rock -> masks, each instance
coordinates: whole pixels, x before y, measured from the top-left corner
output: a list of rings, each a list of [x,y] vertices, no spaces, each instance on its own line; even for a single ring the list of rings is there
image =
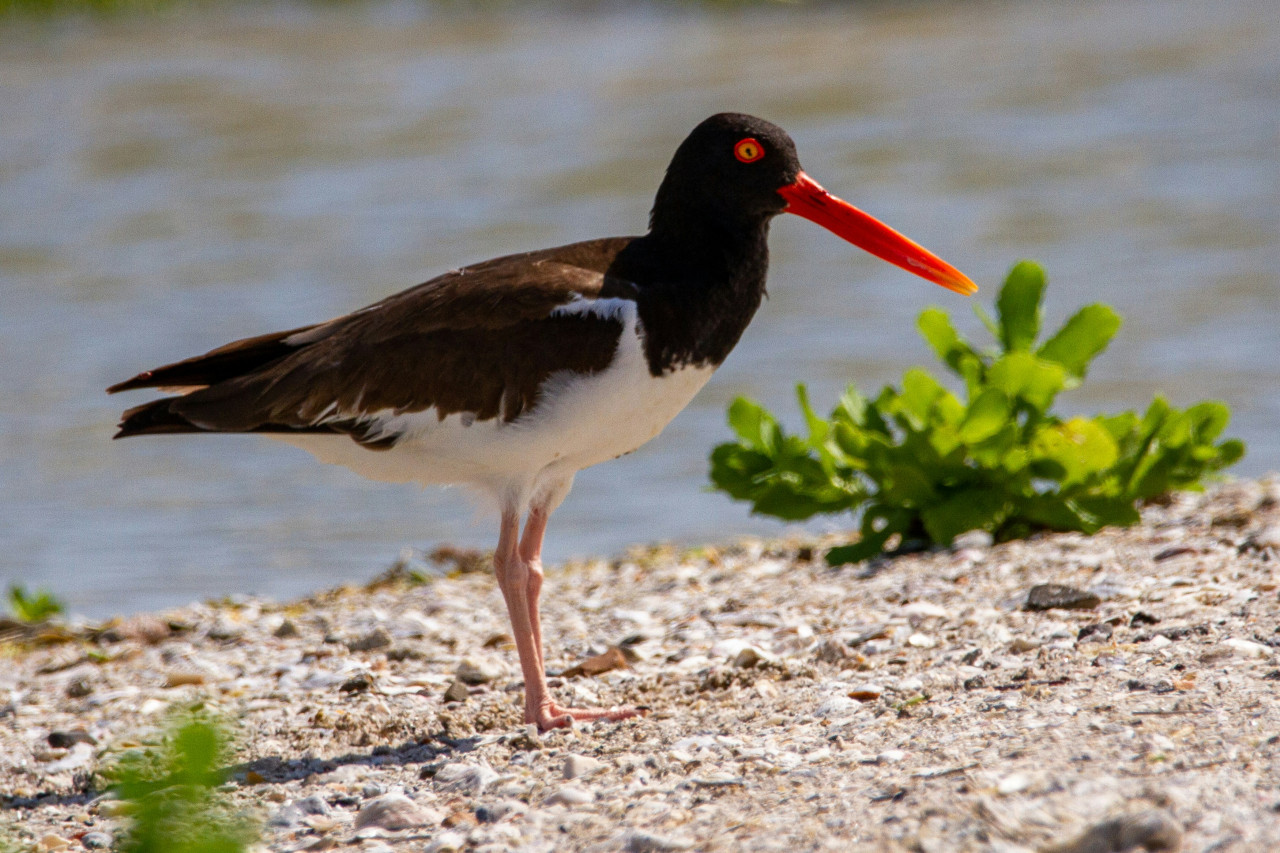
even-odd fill
[[[94,748],[88,743],[81,742],[75,744],[66,755],[45,765],[42,769],[44,773],[51,774],[77,769],[89,764],[94,754]]]
[[[51,833],[42,836],[36,844],[34,850],[38,853],[50,853],[53,851],[65,850],[71,846],[71,842],[60,836]]]
[[[1256,659],[1266,659],[1270,657],[1272,650],[1268,647],[1259,643],[1238,638],[1229,638],[1222,641],[1221,645],[1226,647],[1240,657]]]
[[[233,623],[224,616],[219,616],[216,622],[207,632],[207,637],[212,640],[221,641],[226,642],[236,640],[242,637],[244,633],[244,628]]]
[[[1145,851],[1152,853],[1167,851],[1174,853],[1182,848],[1183,834],[1182,829],[1170,814],[1162,809],[1149,809],[1133,814],[1111,819],[1095,825],[1073,840],[1046,848],[1046,853],[1115,853],[1119,851]]]
[[[453,762],[440,767],[432,780],[445,791],[452,793],[459,793],[477,796],[483,793],[486,787],[498,779],[498,774],[486,765],[461,762]]]
[[[957,551],[964,549],[985,549],[992,546],[994,539],[990,532],[980,529],[975,529],[956,536],[952,541],[952,549]]]
[[[505,668],[497,662],[489,659],[465,658],[459,665],[455,673],[458,680],[470,685],[478,685],[495,681],[505,676]]]
[[[367,673],[361,672],[342,683],[339,687],[340,692],[353,694],[366,692],[372,688],[374,684],[372,677]]]
[[[367,799],[372,799],[384,794],[385,790],[381,785],[374,783],[367,783],[362,787],[361,796]]]
[[[85,677],[79,677],[68,683],[65,691],[68,698],[82,698],[92,694],[94,688],[89,678]]]
[[[738,652],[733,661],[733,666],[737,668],[753,668],[766,658],[761,651],[752,646],[745,646]]]
[[[611,647],[604,652],[566,669],[561,675],[566,678],[583,677],[593,677],[613,670],[627,668],[628,664],[624,653],[618,647]]]
[[[1280,524],[1272,524],[1254,533],[1247,541],[1247,546],[1257,550],[1269,549],[1280,550]]]
[[[403,794],[391,793],[372,799],[364,804],[357,815],[354,826],[357,830],[372,827],[377,827],[394,831],[439,824],[443,818],[438,813],[420,806]]]
[[[301,825],[307,816],[328,816],[332,814],[332,810],[324,799],[317,795],[313,795],[308,797],[296,800],[280,809],[267,821],[267,826],[288,829],[293,829]]]
[[[110,847],[113,842],[112,836],[107,833],[98,831],[95,831],[87,833],[81,837],[81,844],[87,849],[106,849]]]
[[[575,785],[565,785],[558,788],[545,798],[544,803],[550,805],[560,804],[567,805],[581,805],[593,802],[596,795],[588,789]]]
[[[997,792],[1006,796],[1022,792],[1028,789],[1034,781],[1031,775],[1023,772],[1014,772],[1003,777],[997,784]]]
[[[491,804],[482,805],[476,808],[475,813],[477,820],[481,823],[495,823],[505,818],[528,814],[528,806],[519,800],[509,799],[504,799]]]
[[[444,832],[437,835],[431,843],[423,849],[424,853],[454,853],[463,849],[467,843],[467,839],[465,835],[459,832]]]
[[[627,853],[675,853],[692,849],[694,845],[692,841],[681,838],[653,834],[637,830],[633,830],[625,836],[623,850]]]
[[[274,637],[281,639],[285,639],[298,636],[300,632],[295,623],[286,618],[281,623],[272,633]]]
[[[608,765],[601,761],[591,757],[574,754],[570,754],[565,757],[562,769],[563,779],[570,780],[588,776],[605,769]]]
[[[1034,612],[1052,609],[1092,609],[1101,603],[1099,597],[1095,593],[1064,585],[1047,583],[1033,586],[1029,591],[1024,606],[1025,610]]]
[[[460,679],[455,679],[447,689],[443,695],[444,702],[458,702],[465,701],[469,696],[469,691],[465,683]]]
[[[950,614],[945,608],[931,602],[925,601],[916,601],[908,604],[903,607],[903,613],[909,617],[914,616],[920,618],[949,618]]]
[[[1078,643],[1105,643],[1110,641],[1113,633],[1113,627],[1109,624],[1104,622],[1086,625],[1079,629],[1077,640]]]
[[[839,717],[852,715],[859,706],[859,702],[845,695],[836,695],[828,698],[822,702],[814,712],[815,716],[823,718]]]
[[[854,657],[854,653],[845,645],[833,639],[828,639],[819,645],[815,653],[816,659],[823,663],[836,664],[841,664]]]
[[[392,638],[383,628],[377,627],[367,634],[359,638],[346,642],[347,647],[350,652],[364,652],[386,647],[391,644]]]
[[[164,684],[164,688],[174,688],[183,686],[194,685],[198,686],[206,683],[206,677],[204,673],[186,670],[174,671],[167,673]]]
[[[54,731],[49,733],[46,739],[49,746],[56,748],[70,748],[78,743],[84,743],[95,746],[97,742],[83,727],[68,731]]]
[[[933,636],[922,633],[912,633],[907,640],[908,645],[918,648],[922,648],[926,649],[935,647],[938,641]]]
[[[885,764],[898,763],[905,759],[906,755],[906,751],[899,749],[890,749],[882,752],[876,756],[876,763]]]

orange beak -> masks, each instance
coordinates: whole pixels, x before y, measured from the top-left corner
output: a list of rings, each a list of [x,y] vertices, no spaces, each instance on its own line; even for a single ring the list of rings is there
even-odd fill
[[[795,182],[777,190],[787,204],[785,211],[813,221],[854,245],[886,261],[962,295],[971,295],[977,292],[978,286],[957,269],[913,241],[850,204],[826,192],[819,184],[801,171]]]

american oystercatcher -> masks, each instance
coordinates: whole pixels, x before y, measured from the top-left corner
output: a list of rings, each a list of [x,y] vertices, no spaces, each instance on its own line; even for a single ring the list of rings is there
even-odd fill
[[[199,432],[261,433],[304,448],[319,458],[381,481],[472,485],[495,497],[502,511],[494,569],[509,612],[524,679],[526,720],[544,730],[582,720],[621,720],[638,714],[635,708],[582,709],[561,707],[549,695],[544,669],[539,613],[541,547],[549,516],[565,497],[578,470],[632,451],[658,434],[704,385],[737,342],[765,296],[768,226],[774,216],[787,211],[811,220],[870,253],[963,295],[978,288],[962,273],[913,242],[826,191],[801,170],[792,139],[778,126],[751,116],[725,113],[703,120],[678,148],[655,197],[647,235],[596,240],[503,257],[455,270],[338,319],[233,342],[203,355],[148,371],[108,389],[109,393],[152,387],[179,392],[125,411],[116,437]]]

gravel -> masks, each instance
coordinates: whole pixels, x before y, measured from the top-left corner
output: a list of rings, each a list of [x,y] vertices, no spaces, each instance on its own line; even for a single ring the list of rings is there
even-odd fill
[[[237,721],[238,752],[224,796],[262,822],[261,851],[722,851],[873,850],[958,851],[1261,851],[1280,842],[1280,482],[1240,481],[1145,509],[1141,526],[1087,536],[1062,534],[1000,544],[972,535],[952,547],[832,570],[819,557],[832,540],[751,541],[685,551],[660,546],[550,570],[543,629],[553,690],[564,703],[646,706],[645,718],[539,733],[521,723],[521,689],[501,596],[488,572],[461,571],[417,585],[403,572],[284,605],[245,596],[105,624],[0,625],[0,823],[23,850],[105,849],[127,824],[127,810],[98,790],[95,771],[153,735],[168,710],[198,704]]]

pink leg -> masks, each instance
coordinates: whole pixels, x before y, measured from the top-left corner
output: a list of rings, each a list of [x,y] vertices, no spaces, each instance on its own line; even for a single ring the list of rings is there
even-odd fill
[[[519,517],[516,511],[503,511],[498,548],[495,554],[495,572],[508,609],[525,683],[525,723],[537,723],[539,730],[571,726],[574,720],[622,720],[641,713],[632,708],[581,709],[561,707],[551,699],[545,676],[540,628],[539,599],[543,578],[540,560],[540,552],[548,514],[538,507],[530,512],[523,539],[519,540]]]

